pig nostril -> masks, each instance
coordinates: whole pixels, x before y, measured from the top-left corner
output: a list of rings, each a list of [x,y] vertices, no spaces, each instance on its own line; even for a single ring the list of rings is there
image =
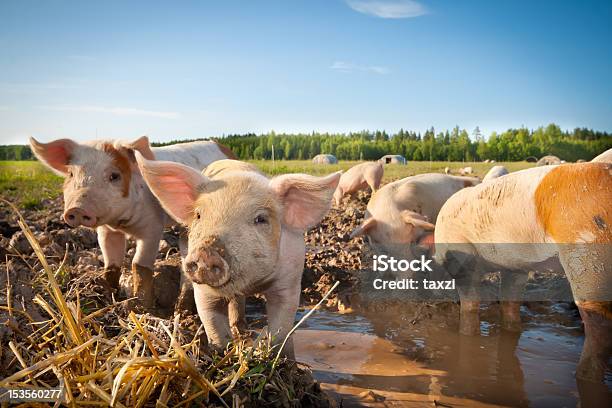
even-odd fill
[[[212,274],[219,275],[221,273],[221,269],[217,266],[215,266],[217,265],[213,266],[211,270],[214,273]]]
[[[91,217],[86,215],[82,218],[84,218],[84,220],[89,221],[91,220]]]
[[[70,214],[69,216],[68,214],[68,219],[70,220],[74,220],[75,218],[76,217],[72,214]]]

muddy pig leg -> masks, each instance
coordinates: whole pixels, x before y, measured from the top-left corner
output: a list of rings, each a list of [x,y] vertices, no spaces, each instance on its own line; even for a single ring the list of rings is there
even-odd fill
[[[295,323],[296,313],[299,305],[300,289],[300,280],[294,284],[282,289],[278,289],[272,288],[265,293],[266,301],[266,308],[270,332],[275,338],[274,342],[278,344],[282,343],[289,332],[293,327]],[[284,346],[283,353],[287,358],[295,360],[295,355],[291,337]]]
[[[179,311],[184,310],[192,313],[196,312],[196,307],[193,290],[193,286],[191,280],[186,276],[184,268],[184,262],[182,262],[181,267],[180,288],[180,292],[175,307],[175,311]],[[182,260],[184,260],[187,254],[188,248],[188,241],[187,234],[182,230],[179,240],[179,248]]]
[[[609,242],[601,243],[563,245],[560,251],[560,259],[570,283],[573,295],[580,312],[584,324],[585,338],[583,349],[576,373],[576,377],[590,381],[603,382],[606,369],[609,369],[609,361],[612,356],[612,246]]]
[[[527,281],[528,275],[521,271],[505,270],[501,272],[501,304],[503,324],[503,328],[510,331],[521,331],[522,328],[521,323],[520,308],[522,301],[522,294]]]
[[[229,323],[232,330],[236,332],[238,335],[245,332],[247,327],[246,320],[245,312],[246,306],[246,301],[244,296],[237,296],[229,301],[228,305],[228,309]]]
[[[124,233],[119,231],[114,231],[104,225],[97,228],[98,241],[103,255],[104,263],[104,275],[105,279],[112,289],[118,289],[119,285],[119,281],[121,274],[121,268],[125,255],[126,238]]]
[[[586,301],[577,303],[584,324],[585,340],[581,356],[577,368],[576,377],[591,381],[600,382],[604,377],[605,371],[610,369],[609,365],[609,361],[612,356],[612,302],[600,302]]]
[[[446,255],[447,259],[444,265],[448,273],[455,278],[460,301],[460,334],[472,336],[480,334],[479,310],[480,304],[480,296],[478,291],[480,280],[480,271],[476,269],[476,260],[474,255],[468,251],[472,248],[462,248],[458,250],[449,251]]]
[[[155,231],[149,231],[145,239],[137,239],[136,244],[136,251],[132,262],[133,282],[133,296],[137,297],[145,308],[153,308],[155,305],[155,300],[153,284],[153,270],[155,259],[156,259],[162,234],[162,228],[159,228]]]
[[[193,284],[195,301],[200,319],[204,326],[209,343],[212,347],[223,350],[232,339],[231,329],[230,328],[228,314],[228,301],[212,292],[207,285],[199,284]]]

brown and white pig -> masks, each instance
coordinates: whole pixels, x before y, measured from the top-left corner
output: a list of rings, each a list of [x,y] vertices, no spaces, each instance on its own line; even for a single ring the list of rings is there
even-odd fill
[[[368,204],[363,223],[351,233],[351,238],[363,235],[367,235],[371,244],[376,248],[387,251],[400,246],[418,243],[424,240],[428,243],[428,238],[432,233],[439,212],[446,200],[459,190],[480,183],[477,178],[456,176],[434,173],[428,173],[409,177],[395,181],[384,186],[373,195]]]
[[[186,166],[177,163],[152,161],[137,155],[140,168],[147,183],[168,213],[175,219],[188,227],[188,246],[184,264],[186,274],[193,281],[194,293],[199,316],[203,323],[210,343],[217,347],[223,347],[232,339],[228,316],[228,300],[261,292],[267,300],[268,325],[272,334],[276,334],[276,341],[282,341],[293,326],[301,290],[301,280],[305,256],[304,231],[318,223],[329,210],[333,193],[339,181],[340,172],[324,177],[316,177],[303,174],[287,174],[270,179],[257,172],[247,170],[223,171],[213,178],[209,178]],[[293,345],[289,342],[285,351],[288,356],[293,357]]]
[[[586,339],[576,375],[581,378],[601,380],[612,352],[612,163],[582,163],[559,166],[543,166],[516,172],[469,189],[461,190],[449,199],[439,213],[435,233],[436,259],[455,277],[461,301],[461,331],[466,334],[477,334],[479,330],[478,316],[479,296],[475,291],[482,273],[501,270],[501,290],[504,325],[508,328],[521,328],[519,311],[521,295],[527,280],[527,272],[543,264],[564,271],[569,281],[573,295],[584,323]],[[481,272],[475,272],[473,265],[481,265]]]
[[[483,183],[484,182],[498,178],[507,174],[509,174],[508,170],[503,166],[501,165],[498,165],[494,166],[488,171],[483,179]]]
[[[334,194],[334,198],[336,205],[340,204],[342,197],[346,194],[352,194],[360,190],[365,189],[369,186],[373,193],[379,188],[384,172],[383,164],[379,162],[366,162],[354,166],[342,174],[337,188]]]
[[[234,156],[227,148],[212,141],[193,142],[155,148],[150,148],[148,137],[144,136],[132,142],[105,140],[79,143],[70,139],[60,139],[44,144],[31,137],[30,144],[33,152],[39,160],[57,174],[65,178],[63,187],[64,203],[64,221],[72,227],[82,226],[96,229],[100,246],[104,259],[105,277],[111,287],[117,288],[125,255],[126,237],[131,236],[136,242],[136,251],[132,261],[133,281],[133,294],[138,297],[145,307],[152,307],[155,303],[153,292],[153,268],[164,226],[172,221],[149,190],[140,173],[134,155],[136,151],[151,160],[156,159],[180,162],[195,169],[200,170],[213,161]]]

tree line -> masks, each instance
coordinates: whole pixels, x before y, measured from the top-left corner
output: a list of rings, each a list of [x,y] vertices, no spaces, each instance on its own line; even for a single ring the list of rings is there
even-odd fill
[[[500,161],[520,161],[530,157],[538,158],[547,155],[555,155],[566,161],[589,160],[604,151],[612,147],[612,134],[584,128],[565,131],[555,124],[533,130],[525,128],[509,129],[502,133],[492,132],[488,138],[483,135],[478,127],[469,134],[467,130],[456,127],[450,130],[436,132],[433,127],[422,133],[400,129],[396,134],[389,134],[384,131],[365,131],[346,133],[328,133],[292,134],[279,133],[231,135],[213,139],[231,148],[240,160],[282,159],[287,160],[301,159],[310,159],[320,153],[333,154],[340,160],[375,160],[386,154],[400,154],[410,161],[481,161],[486,159]],[[0,146],[0,160],[29,160],[33,158],[28,146]],[[153,147],[183,142],[188,140],[176,140],[166,143],[153,143]]]

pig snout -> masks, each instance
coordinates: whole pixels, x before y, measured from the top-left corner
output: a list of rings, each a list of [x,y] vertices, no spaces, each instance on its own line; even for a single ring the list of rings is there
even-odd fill
[[[230,279],[230,273],[229,266],[224,258],[225,252],[225,248],[215,236],[204,241],[196,248],[190,251],[185,263],[185,270],[186,274],[194,283],[201,284],[206,284],[213,287],[218,287],[227,283]]]
[[[72,207],[64,212],[63,218],[68,225],[72,227],[84,226],[89,227],[95,227],[97,219],[95,215],[89,211],[83,208],[77,207]]]

